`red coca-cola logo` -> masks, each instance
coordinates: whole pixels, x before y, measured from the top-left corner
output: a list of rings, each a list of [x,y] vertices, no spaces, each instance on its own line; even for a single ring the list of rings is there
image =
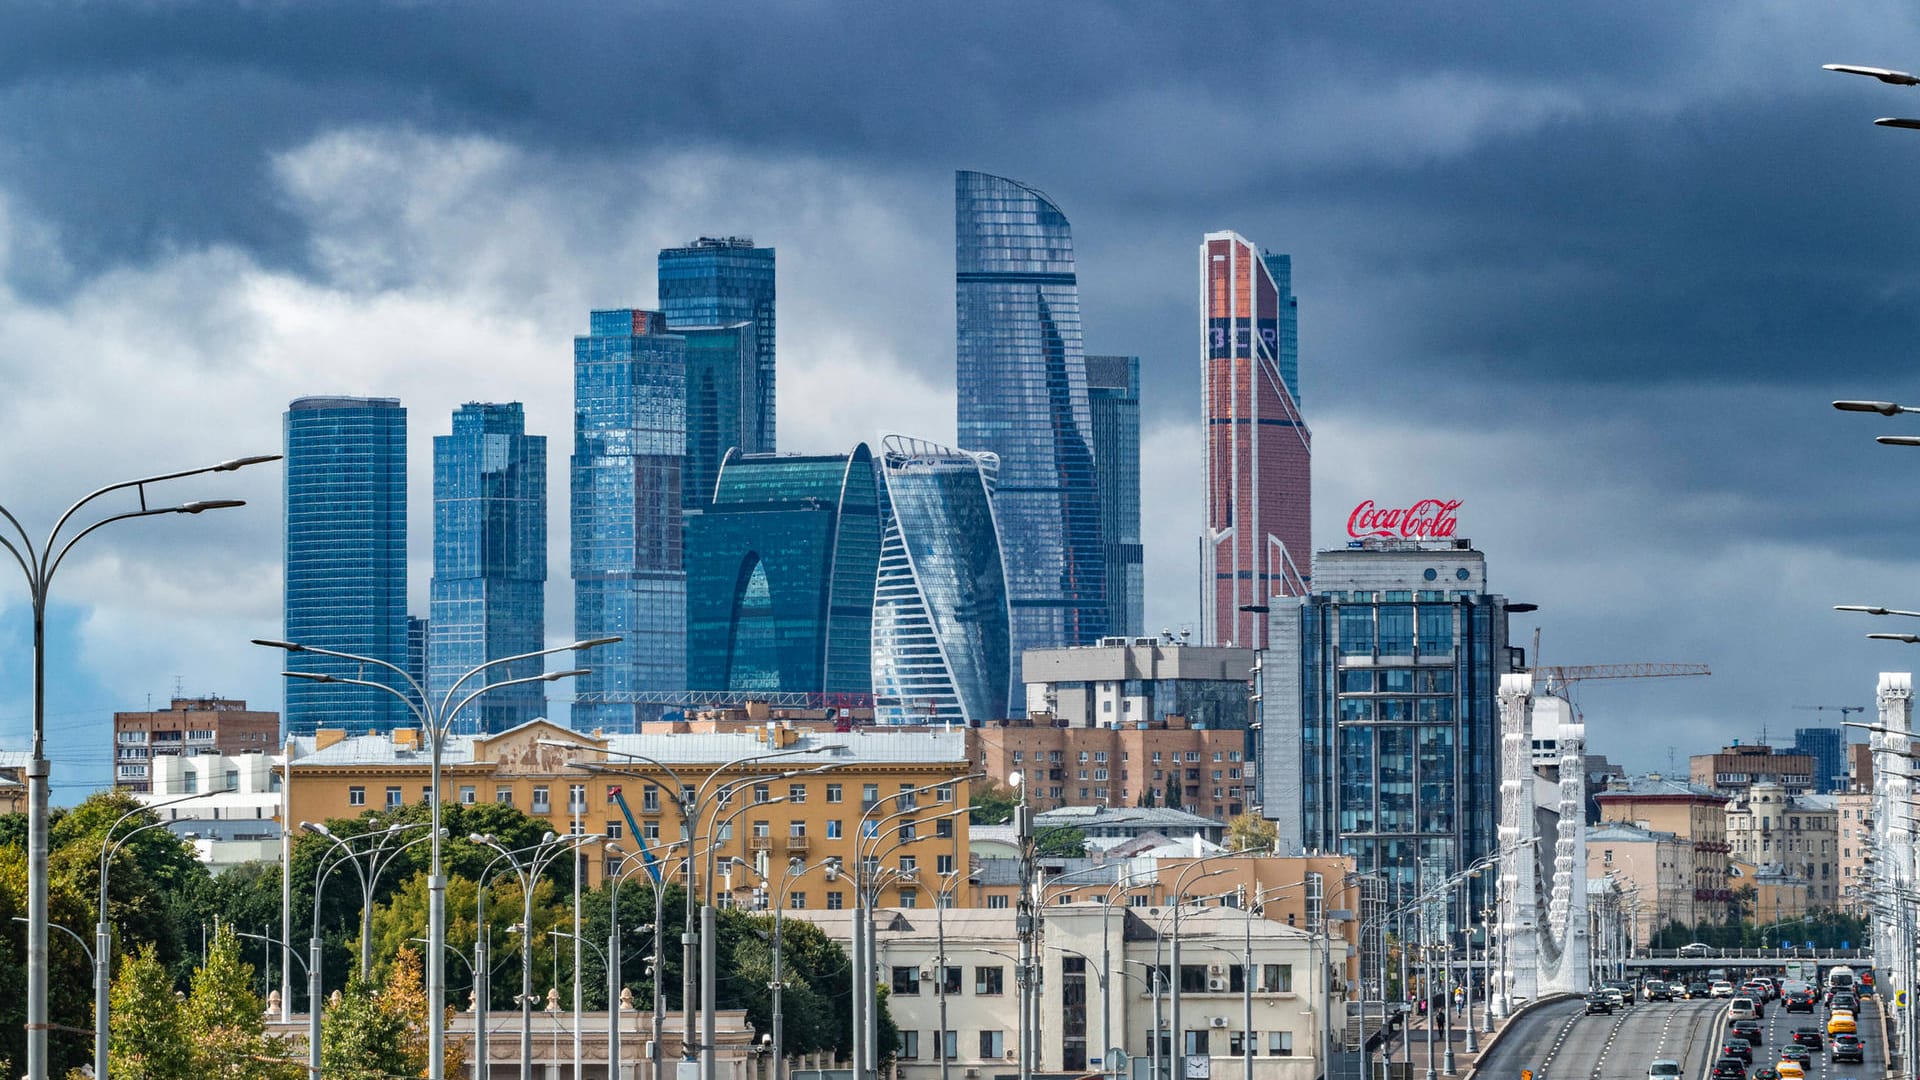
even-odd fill
[[[1415,540],[1451,538],[1457,525],[1455,514],[1462,504],[1461,500],[1423,499],[1406,508],[1377,508],[1372,500],[1365,501],[1354,508],[1348,519],[1348,532],[1351,537],[1396,537]]]

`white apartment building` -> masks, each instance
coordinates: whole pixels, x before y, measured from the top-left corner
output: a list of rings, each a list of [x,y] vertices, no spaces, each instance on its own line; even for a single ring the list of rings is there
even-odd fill
[[[132,796],[151,807],[171,831],[192,843],[200,859],[216,874],[244,862],[282,859],[281,782],[274,769],[284,764],[284,757],[259,752],[235,755],[155,756],[150,763],[150,791],[135,792]]]

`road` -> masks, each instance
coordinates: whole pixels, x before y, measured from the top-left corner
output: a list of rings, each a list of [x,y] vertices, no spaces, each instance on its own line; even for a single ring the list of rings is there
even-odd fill
[[[1475,1070],[1476,1080],[1518,1080],[1523,1069],[1532,1069],[1536,1080],[1645,1080],[1650,1062],[1667,1057],[1681,1062],[1683,1080],[1705,1080],[1717,1053],[1726,1025],[1726,1000],[1641,1003],[1610,1015],[1586,1016],[1581,1001],[1544,1006],[1519,1017]],[[1806,1080],[1881,1080],[1887,1072],[1878,1005],[1871,1000],[1863,1006],[1861,1030],[1866,1047],[1865,1064],[1831,1064],[1824,1051],[1813,1054]],[[1767,1007],[1765,1042],[1756,1049],[1754,1068],[1773,1064],[1796,1027],[1815,1026],[1824,1031],[1825,1012],[1788,1014],[1777,1001]],[[1416,1053],[1416,1077],[1421,1064]]]

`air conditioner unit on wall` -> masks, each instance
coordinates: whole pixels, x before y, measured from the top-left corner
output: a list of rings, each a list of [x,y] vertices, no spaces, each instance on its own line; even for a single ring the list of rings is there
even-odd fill
[[[970,1080],[979,1076],[979,1069],[975,1067],[970,1067],[965,1069],[964,1076]]]
[[[1228,1018],[1223,1016],[1210,1017],[1210,1027],[1219,1029],[1223,1029],[1227,1027],[1229,1022]]]
[[[1228,987],[1226,980],[1219,978],[1213,978],[1208,980],[1208,987],[1210,991],[1219,992],[1226,991]]]
[[[1223,973],[1223,966],[1219,964],[1212,964],[1209,969],[1210,973],[1217,975]]]

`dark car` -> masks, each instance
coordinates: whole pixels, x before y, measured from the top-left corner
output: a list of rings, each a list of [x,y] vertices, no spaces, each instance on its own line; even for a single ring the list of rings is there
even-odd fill
[[[1645,990],[1646,1000],[1657,1001],[1669,1001],[1673,1000],[1676,989],[1674,984],[1657,981],[1647,983]]]
[[[1811,1054],[1808,1048],[1803,1045],[1794,1044],[1783,1047],[1779,1058],[1784,1061],[1793,1061],[1804,1069],[1810,1066],[1811,1060]]]
[[[1864,1045],[1857,1035],[1842,1034],[1832,1037],[1830,1048],[1830,1060],[1835,1063],[1844,1062],[1864,1063]]]
[[[1730,1037],[1724,1041],[1720,1052],[1722,1057],[1732,1057],[1740,1059],[1744,1064],[1750,1065],[1753,1060],[1752,1044],[1746,1039],[1738,1037]]]
[[[1746,1066],[1740,1059],[1732,1057],[1723,1057],[1716,1061],[1711,1072],[1711,1080],[1748,1080]]]
[[[1793,1043],[1814,1050],[1821,1050],[1824,1045],[1824,1035],[1820,1029],[1813,1027],[1800,1027],[1793,1030],[1791,1038]]]
[[[1688,983],[1686,991],[1688,998],[1697,1000],[1709,998],[1711,992],[1711,985],[1706,982],[1696,982]]]
[[[1754,1070],[1750,1075],[1749,1080],[1782,1080],[1777,1069],[1770,1067],[1763,1067]]]
[[[1610,996],[1603,992],[1595,992],[1586,996],[1585,1003],[1585,1014],[1611,1014],[1613,1007]]]
[[[1784,997],[1784,1006],[1787,1012],[1813,1012],[1815,1000],[1813,990],[1795,990]]]
[[[1729,1027],[1731,1035],[1744,1039],[1753,1046],[1759,1046],[1764,1044],[1764,1027],[1760,1020],[1734,1020]]]
[[[1850,1012],[1857,1012],[1858,1001],[1855,995],[1850,992],[1838,992],[1833,994],[1828,1003],[1829,1011],[1843,1009]]]

